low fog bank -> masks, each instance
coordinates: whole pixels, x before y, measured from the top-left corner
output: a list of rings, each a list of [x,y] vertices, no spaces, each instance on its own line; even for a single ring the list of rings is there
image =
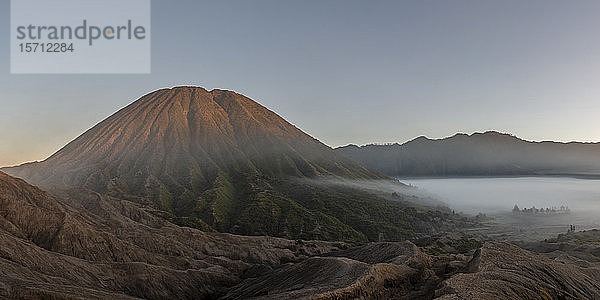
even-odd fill
[[[302,179],[297,179],[312,185],[336,187],[337,186],[354,188],[375,193],[383,194],[387,194],[391,200],[400,200],[409,202],[414,204],[446,209],[450,209],[448,204],[443,202],[435,195],[427,191],[404,183],[398,180],[378,180],[350,179],[338,177],[325,177],[327,178],[311,179],[304,178]]]
[[[453,178],[431,179],[399,179],[405,182],[436,195],[453,209],[473,214],[482,213],[490,213],[494,214],[511,212],[512,208],[517,205],[521,208],[543,208],[568,206],[572,212],[583,213],[600,213],[600,181],[596,180],[559,177],[509,177],[507,178]]]
[[[469,178],[399,179],[402,181],[437,195],[439,199],[448,204],[450,208],[456,211],[474,215],[483,213],[494,217],[497,223],[506,224],[521,228],[523,235],[532,234],[536,236],[544,232],[550,237],[557,232],[566,232],[572,224],[577,226],[577,230],[600,228],[600,180],[562,177],[509,177],[507,178]],[[568,207],[569,213],[561,214],[545,213],[533,214],[527,213],[515,214],[511,211],[516,204],[520,209],[534,207],[538,209]]]
[[[397,200],[424,206],[435,207],[471,215],[485,214],[481,228],[472,229],[470,233],[494,240],[511,241],[538,241],[548,238],[552,238],[561,233],[566,233],[574,225],[577,231],[600,228],[600,180],[559,177],[515,177],[493,178],[398,178],[394,181],[386,180],[354,180],[336,177],[315,179],[299,179],[308,184],[333,187],[349,187],[375,193],[389,195],[390,199]],[[513,213],[512,208],[516,205],[521,209],[534,207],[538,209],[568,207],[569,212],[529,213]]]

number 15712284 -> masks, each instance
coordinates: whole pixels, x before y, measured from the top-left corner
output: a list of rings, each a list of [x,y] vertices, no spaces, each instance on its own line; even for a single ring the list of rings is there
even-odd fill
[[[68,52],[74,52],[73,44],[71,43],[20,43],[19,46],[20,51],[28,53],[35,52],[61,53]]]

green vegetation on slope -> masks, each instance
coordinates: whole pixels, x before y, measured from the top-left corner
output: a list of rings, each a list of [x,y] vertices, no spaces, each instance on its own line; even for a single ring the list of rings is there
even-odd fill
[[[6,172],[40,186],[62,185],[87,188],[116,197],[142,203],[164,211],[164,217],[178,224],[226,232],[269,235],[297,239],[341,240],[356,243],[372,240],[400,240],[421,234],[427,234],[455,226],[463,221],[449,213],[416,207],[391,199],[389,195],[340,186],[326,186],[318,183],[319,179],[331,177],[366,180],[391,180],[383,174],[372,170],[342,155],[297,128],[273,112],[247,97],[230,91],[218,90],[209,91],[196,87],[179,87],[154,91],[127,106],[84,133],[44,161],[5,169]]]

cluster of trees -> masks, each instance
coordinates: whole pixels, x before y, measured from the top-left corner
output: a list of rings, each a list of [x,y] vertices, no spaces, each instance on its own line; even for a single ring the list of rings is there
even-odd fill
[[[538,209],[534,206],[530,208],[526,208],[520,209],[516,204],[513,209],[513,213],[518,214],[565,214],[570,213],[570,209],[566,206],[543,208]]]

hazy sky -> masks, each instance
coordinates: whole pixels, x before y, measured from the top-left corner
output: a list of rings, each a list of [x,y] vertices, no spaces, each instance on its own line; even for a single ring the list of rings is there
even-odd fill
[[[87,129],[146,93],[159,88],[180,85],[195,85],[233,90],[251,97],[330,146],[405,141],[417,136],[442,137],[459,132],[498,130],[533,140],[600,141],[600,1],[288,1],[152,1],[152,73],[148,75],[9,75],[9,0],[0,0],[0,78],[0,166],[44,159]]]

